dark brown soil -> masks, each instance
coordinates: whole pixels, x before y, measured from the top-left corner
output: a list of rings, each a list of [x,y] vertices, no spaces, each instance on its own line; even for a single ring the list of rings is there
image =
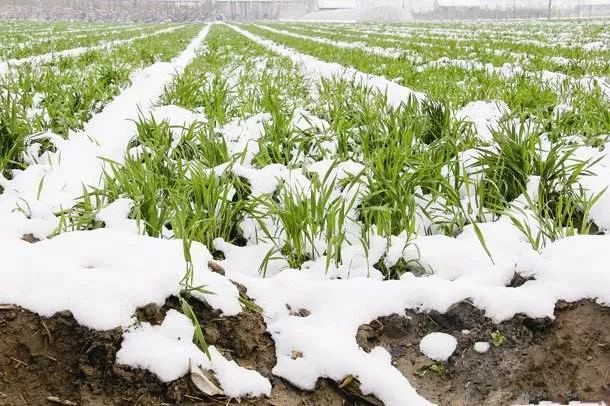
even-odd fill
[[[396,367],[408,377],[412,385],[427,399],[442,405],[504,405],[537,403],[544,400],[566,403],[573,400],[588,401],[610,400],[610,309],[587,301],[573,304],[559,303],[556,308],[556,320],[542,319],[533,320],[520,316],[496,326],[477,309],[467,303],[456,304],[445,314],[417,314],[409,310],[403,316],[395,315],[381,318],[359,329],[357,340],[365,350],[380,345],[391,353]],[[435,363],[420,353],[419,342],[424,335],[437,331],[451,334],[458,339],[458,347],[447,363]],[[476,341],[493,342],[492,335],[496,336],[496,342],[487,353],[480,354],[472,349]],[[462,330],[470,330],[467,335]]]
[[[360,328],[358,339],[365,350],[381,344],[394,356],[395,363],[422,395],[442,405],[497,405],[544,400],[603,400],[608,394],[610,359],[610,310],[587,301],[572,305],[558,304],[556,320],[529,320],[521,316],[496,327],[478,311],[465,303],[455,306],[449,313],[424,315],[411,312],[382,318]],[[92,331],[77,324],[70,313],[61,313],[47,319],[21,309],[2,306],[0,310],[0,405],[51,405],[55,404],[102,405],[225,405],[229,400],[206,398],[184,378],[169,384],[160,383],[151,373],[114,365],[115,355],[120,346],[121,330]],[[222,317],[204,305],[196,302],[192,305],[205,328],[206,339],[241,365],[255,369],[272,379],[273,391],[270,399],[241,400],[240,404],[285,406],[298,405],[361,405],[380,404],[374,399],[361,397],[351,384],[341,388],[334,382],[320,380],[316,392],[302,392],[270,373],[275,363],[274,345],[259,314],[249,310],[236,317]],[[418,352],[418,343],[422,336],[432,331],[445,331],[459,338],[458,350],[448,363],[434,365]],[[177,301],[171,298],[164,307],[148,306],[138,312],[138,318],[154,323],[161,322],[167,309],[177,307]],[[487,340],[497,329],[505,338],[504,344],[480,355],[471,349],[474,341]],[[469,329],[471,334],[463,335],[462,329]]]
[[[0,405],[51,405],[55,404],[104,405],[221,405],[233,403],[226,399],[206,398],[185,378],[169,384],[162,383],[151,373],[114,364],[115,356],[120,346],[122,332],[118,329],[110,331],[94,331],[78,325],[69,312],[64,312],[49,318],[43,318],[33,313],[16,307],[2,306],[0,310]],[[217,346],[227,358],[236,360],[242,366],[254,368],[272,379],[273,389],[271,399],[242,400],[239,404],[260,405],[344,405],[344,398],[333,383],[323,380],[318,383],[319,390],[311,393],[301,391],[278,378],[270,375],[275,362],[275,349],[271,338],[267,335],[261,315],[249,310],[236,317],[222,317],[205,305],[196,302],[192,305],[205,328],[206,337],[209,343]],[[140,320],[157,324],[162,321],[166,310],[179,307],[176,299],[170,299],[162,309],[152,305],[139,310],[136,314]],[[55,402],[49,400],[52,396]]]

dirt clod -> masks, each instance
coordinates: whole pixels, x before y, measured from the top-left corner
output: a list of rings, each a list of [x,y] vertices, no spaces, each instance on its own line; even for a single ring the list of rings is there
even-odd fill
[[[35,243],[40,241],[40,239],[36,238],[33,234],[29,233],[30,234],[26,234],[21,237],[22,240],[31,243]]]

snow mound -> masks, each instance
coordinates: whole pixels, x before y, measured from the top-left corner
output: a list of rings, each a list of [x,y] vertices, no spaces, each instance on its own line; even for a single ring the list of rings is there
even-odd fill
[[[69,310],[80,324],[98,330],[105,330],[132,325],[135,309],[151,303],[162,305],[169,296],[178,294],[181,288],[180,283],[186,268],[182,240],[166,240],[137,235],[132,232],[112,229],[93,230],[63,233],[54,238],[33,244],[20,240],[1,240],[3,263],[0,269],[0,303],[15,304],[48,317],[63,310]],[[241,310],[238,290],[227,278],[208,270],[207,263],[212,257],[204,245],[195,242],[191,247],[195,286],[205,285],[210,294],[196,293],[199,298],[208,302],[212,307],[222,310],[225,315],[237,315]]]
[[[489,142],[493,141],[493,131],[498,129],[500,120],[506,115],[510,113],[510,110],[506,103],[500,100],[494,100],[490,101],[475,101],[469,103],[461,109],[454,113],[455,120],[463,121],[473,123],[479,139],[484,142]]]
[[[436,361],[446,361],[455,351],[457,344],[457,340],[451,335],[444,333],[435,332],[427,335],[420,341],[420,351],[429,358]]]
[[[481,353],[485,353],[490,349],[490,345],[489,342],[476,342],[473,347],[476,352]]]
[[[357,9],[326,10],[309,13],[300,18],[300,20],[313,21],[352,21],[356,22],[371,21],[402,21],[411,20],[412,16],[409,11],[398,7],[386,6],[381,7],[376,7]]]

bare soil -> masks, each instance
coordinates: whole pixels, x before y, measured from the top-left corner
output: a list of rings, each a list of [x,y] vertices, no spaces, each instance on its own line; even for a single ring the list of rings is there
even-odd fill
[[[535,404],[544,400],[565,403],[576,400],[591,401],[610,400],[610,310],[587,300],[573,304],[559,303],[556,307],[556,319],[530,319],[520,316],[498,325],[493,324],[481,311],[465,302],[455,305],[446,313],[417,314],[411,311],[382,318],[360,328],[356,339],[365,350],[380,345],[391,353],[396,367],[408,377],[412,385],[427,399],[442,405],[490,405]],[[419,343],[422,337],[434,330],[451,334],[458,339],[458,346],[453,356],[445,363],[434,363],[419,352]],[[476,341],[488,341],[491,345],[489,352],[481,354],[474,351],[473,346]]]
[[[564,402],[571,400],[610,400],[610,309],[585,301],[574,304],[558,304],[556,320],[532,320],[521,316],[496,326],[468,303],[458,304],[446,314],[417,314],[412,312],[381,318],[360,328],[357,338],[361,346],[368,350],[380,344],[392,354],[396,367],[403,372],[422,395],[442,405],[499,405],[554,400]],[[2,306],[0,310],[0,405],[217,405],[231,403],[228,399],[205,398],[185,377],[166,385],[150,373],[114,364],[115,356],[121,344],[121,330],[93,331],[78,325],[69,312],[60,313],[48,319],[19,308]],[[261,316],[252,310],[235,317],[222,317],[205,305],[195,302],[193,307],[205,328],[206,339],[242,366],[254,368],[272,380],[273,392],[269,399],[242,400],[239,404],[284,406],[301,405],[378,405],[377,399],[360,395],[356,383],[342,385],[321,379],[315,392],[303,392],[271,374],[275,361],[275,350]],[[418,344],[422,336],[433,331],[443,331],[454,335],[459,341],[457,352],[446,364],[435,364],[419,353]],[[138,311],[138,319],[160,324],[167,309],[179,307],[176,299],[170,299],[163,308],[148,306]],[[487,340],[498,330],[505,341],[485,354],[476,353],[472,348],[474,341]],[[464,329],[470,330],[469,334],[461,334]]]

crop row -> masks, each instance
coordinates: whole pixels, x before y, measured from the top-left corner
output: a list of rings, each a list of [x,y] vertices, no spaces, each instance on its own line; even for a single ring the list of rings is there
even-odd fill
[[[597,160],[577,157],[577,145],[563,137],[555,121],[528,123],[520,114],[504,117],[488,138],[483,138],[472,125],[455,117],[448,103],[436,100],[406,100],[397,109],[389,106],[384,95],[346,77],[320,81],[302,75],[286,58],[270,55],[268,51],[225,26],[214,26],[207,41],[208,49],[168,89],[162,100],[202,114],[178,120],[143,117],[126,162],[107,176],[105,189],[95,193],[106,205],[124,196],[135,202],[131,217],[138,220],[148,235],[193,239],[213,247],[219,239],[236,244],[267,244],[268,251],[264,269],[278,269],[284,263],[297,268],[313,261],[327,270],[351,268],[342,262],[346,252],[368,252],[374,248],[375,236],[407,235],[407,241],[417,235],[434,234],[457,235],[467,224],[504,218],[514,222],[536,248],[567,234],[599,229],[587,215],[600,196],[583,188],[580,180],[590,175]],[[89,195],[76,214],[70,213],[70,229],[100,227],[93,214],[81,208],[96,208]],[[367,271],[397,277],[408,268],[384,267],[378,257]],[[325,56],[337,60],[341,55],[335,50]],[[532,218],[538,225],[536,229],[529,228]]]
[[[178,30],[135,40],[129,44],[117,46],[110,49],[97,49],[86,52],[76,57],[61,57],[42,64],[24,64],[10,71],[0,78],[0,132],[2,136],[2,147],[0,151],[1,172],[22,165],[23,161],[18,158],[24,150],[26,137],[32,134],[49,131],[66,137],[70,131],[79,130],[88,119],[129,84],[130,74],[135,70],[159,60],[169,60],[179,52],[199,28],[198,26],[189,26]]]
[[[609,103],[601,88],[584,89],[579,86],[573,87],[564,95],[564,85],[548,85],[535,76],[521,74],[507,78],[499,74],[455,66],[432,66],[422,71],[416,66],[400,58],[378,55],[372,55],[364,49],[348,49],[266,30],[250,25],[250,31],[326,61],[339,63],[346,66],[351,66],[365,72],[390,78],[410,88],[426,93],[433,99],[447,104],[453,108],[458,108],[474,101],[494,99],[504,101],[512,112],[523,117],[535,118],[555,136],[578,133],[595,142],[599,136],[606,134],[608,127],[607,114]],[[570,111],[566,115],[557,113],[557,106],[566,101],[570,101]]]
[[[7,39],[0,40],[0,58],[5,59],[18,59],[30,56],[53,52],[57,52],[72,48],[93,46],[104,42],[128,39],[132,37],[147,35],[159,30],[167,27],[152,25],[147,26],[121,28],[117,30],[112,30],[102,29],[98,31],[89,31],[82,34],[74,33],[68,33],[64,35],[58,35],[49,37],[45,36],[37,40],[29,40],[24,42],[22,38],[18,37],[11,41]]]
[[[606,49],[590,51],[577,46],[558,49],[554,47],[526,44],[520,45],[513,39],[491,41],[487,38],[457,39],[442,36],[430,37],[419,35],[405,35],[398,31],[382,31],[349,27],[343,29],[305,25],[284,24],[279,26],[294,32],[312,36],[319,36],[337,41],[357,42],[364,47],[370,46],[394,49],[397,54],[420,64],[433,62],[441,58],[447,58],[461,60],[472,60],[484,63],[490,63],[499,67],[505,64],[519,64],[526,70],[532,71],[551,70],[573,75],[594,74],[606,74],[610,73],[609,61],[610,51]]]

